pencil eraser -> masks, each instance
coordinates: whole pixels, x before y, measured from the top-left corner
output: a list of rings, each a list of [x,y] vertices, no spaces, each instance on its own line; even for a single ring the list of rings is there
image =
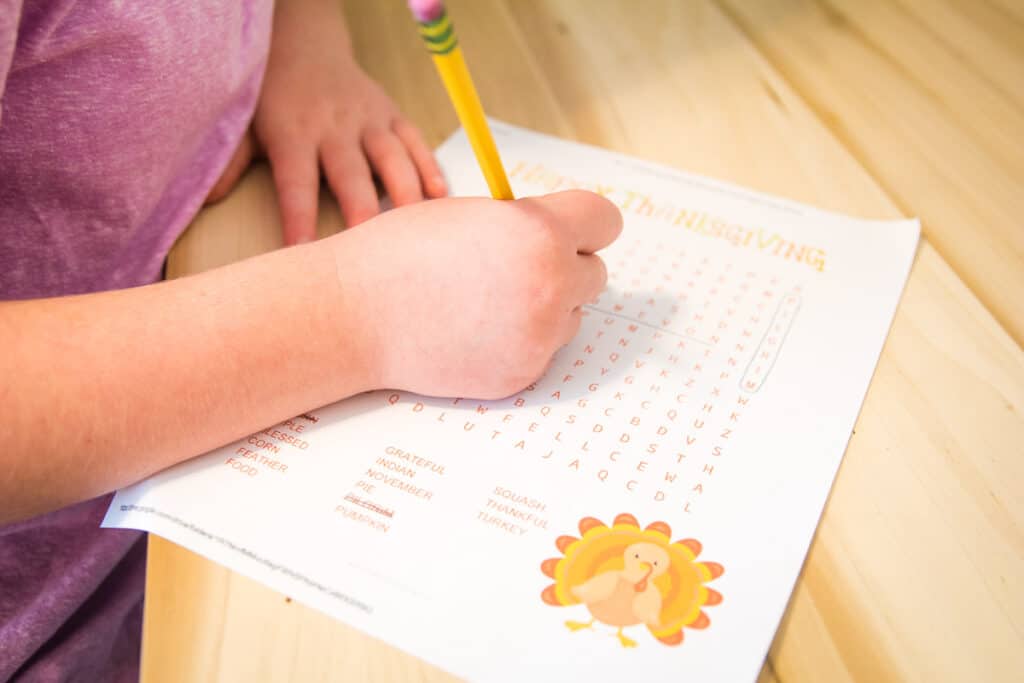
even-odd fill
[[[444,10],[441,0],[408,0],[409,7],[415,18],[420,22],[430,22],[436,20],[442,15]]]

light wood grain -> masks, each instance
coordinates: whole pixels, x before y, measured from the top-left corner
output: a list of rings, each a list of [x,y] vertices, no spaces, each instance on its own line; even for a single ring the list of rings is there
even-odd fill
[[[987,0],[986,4],[994,10],[1000,13],[1001,20],[1015,23],[1019,29],[1024,30],[1024,4],[1018,0]]]
[[[1024,342],[1024,310],[1017,293],[1024,290],[1024,133],[1024,35],[1010,22],[995,20],[982,4],[932,0],[905,0],[906,7],[882,0],[718,0],[739,25],[862,165],[875,177],[904,213],[922,217],[925,235],[1019,343]]]
[[[1020,494],[1024,480],[1024,353],[933,247],[923,243],[805,568],[772,647],[761,681],[1016,681],[1024,667],[1024,506]],[[714,3],[648,0],[639,14],[630,3],[559,0],[461,1],[448,3],[487,110],[498,118],[769,191],[829,209],[878,218],[899,216],[902,210],[834,133],[835,122],[821,117]],[[144,638],[144,681],[451,680],[443,672],[164,541],[152,538]],[[359,56],[436,143],[455,127],[455,119],[412,29],[403,33],[400,3],[348,3]],[[279,243],[276,207],[265,169],[251,171],[239,191],[200,217],[174,251],[169,270],[177,276],[257,253]],[[987,197],[1000,213],[1012,205],[997,185]],[[954,214],[956,230],[970,231],[978,216]],[[334,211],[322,217],[324,233],[340,224]]]
[[[969,2],[942,0],[897,0],[910,11],[921,25],[938,36],[954,50],[958,57],[973,67],[976,78],[985,80],[993,84],[1009,98],[1024,108],[1024,89],[1020,86],[1024,73],[1024,57],[1021,47],[1024,36],[1024,28],[1019,21],[1022,10],[1020,2],[1003,0],[1001,7],[987,2]],[[1007,12],[1016,15],[1017,21],[1008,19]],[[881,5],[880,0],[872,0],[871,5]]]

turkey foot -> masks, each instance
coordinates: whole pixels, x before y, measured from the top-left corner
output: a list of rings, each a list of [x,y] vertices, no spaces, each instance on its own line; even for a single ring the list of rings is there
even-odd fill
[[[579,622],[570,620],[565,622],[566,627],[572,631],[578,631],[584,629],[593,629],[594,619],[588,622]]]
[[[631,648],[637,646],[637,642],[624,635],[621,626],[617,632],[617,636],[621,644],[625,648]]]

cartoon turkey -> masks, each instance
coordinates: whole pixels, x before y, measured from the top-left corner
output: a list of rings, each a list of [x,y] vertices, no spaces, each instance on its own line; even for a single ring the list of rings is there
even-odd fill
[[[580,537],[560,536],[555,545],[564,556],[545,560],[541,565],[542,572],[555,581],[541,592],[542,601],[553,606],[586,605],[592,617],[589,622],[565,621],[566,626],[573,631],[593,628],[595,621],[615,627],[617,638],[623,647],[636,647],[636,641],[622,634],[625,627],[644,624],[655,638],[667,645],[680,645],[683,641],[683,628],[704,629],[711,623],[701,607],[721,604],[722,595],[704,584],[724,574],[723,566],[714,562],[696,562],[703,546],[693,538],[671,542],[671,528],[664,522],[655,522],[642,529],[633,515],[619,514],[611,527],[592,517],[583,518],[579,524]]]

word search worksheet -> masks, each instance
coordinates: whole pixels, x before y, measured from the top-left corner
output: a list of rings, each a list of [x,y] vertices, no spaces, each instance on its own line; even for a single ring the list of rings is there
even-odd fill
[[[858,220],[495,122],[493,131],[517,197],[580,187],[600,193],[620,206],[626,223],[620,239],[601,253],[609,268],[608,288],[585,309],[580,333],[557,356],[546,376],[516,395],[498,401],[425,397],[399,391],[376,391],[294,417],[117,493],[103,525],[149,530],[242,573],[459,676],[477,681],[633,680],[640,664],[647,680],[754,681],[799,573],[895,312],[919,240],[918,222]],[[443,143],[437,154],[455,196],[488,194],[464,132]]]

